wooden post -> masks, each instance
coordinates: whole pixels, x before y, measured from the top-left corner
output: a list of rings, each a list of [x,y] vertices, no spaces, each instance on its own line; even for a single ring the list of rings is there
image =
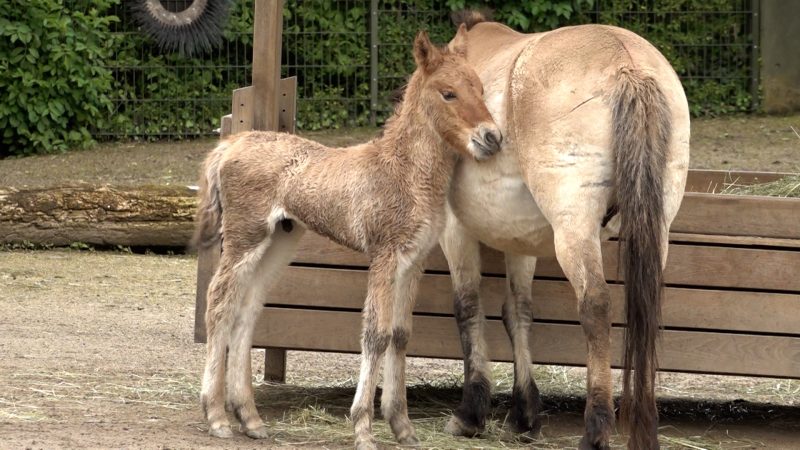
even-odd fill
[[[253,102],[258,106],[254,109],[253,122],[253,130],[278,130],[278,102],[281,59],[283,12],[283,0],[256,0],[255,5],[253,45]]]

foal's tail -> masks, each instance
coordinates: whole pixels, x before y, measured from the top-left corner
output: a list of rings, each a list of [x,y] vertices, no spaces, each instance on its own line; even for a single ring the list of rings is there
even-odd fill
[[[612,147],[615,151],[617,188],[617,200],[621,217],[620,239],[623,270],[625,282],[625,304],[627,327],[624,339],[623,397],[620,418],[630,431],[629,448],[642,449],[658,448],[657,435],[658,415],[655,402],[654,384],[657,367],[656,343],[659,336],[663,277],[662,270],[662,254],[665,226],[663,188],[663,178],[671,130],[670,111],[665,97],[654,79],[634,69],[622,68],[618,74],[618,84],[614,94],[612,117],[613,124]]]
[[[191,248],[206,249],[218,244],[222,237],[222,205],[220,200],[219,169],[220,163],[225,151],[230,146],[230,141],[223,141],[207,156],[201,170],[199,185],[199,202],[195,222],[195,231],[191,243]]]

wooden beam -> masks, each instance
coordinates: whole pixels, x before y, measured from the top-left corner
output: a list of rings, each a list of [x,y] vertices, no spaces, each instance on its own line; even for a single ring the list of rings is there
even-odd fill
[[[659,347],[659,361],[661,370],[779,377],[800,378],[800,337],[752,335],[695,331],[676,331],[666,330],[663,334]],[[255,328],[254,346],[270,346],[300,350],[349,352],[360,352],[361,313],[357,312],[310,310],[268,307],[263,309]],[[534,323],[531,332],[531,354],[534,362],[546,364],[585,365],[586,343],[581,326],[569,324]],[[463,355],[455,319],[447,317],[415,316],[412,335],[408,347],[408,356],[418,356],[460,359]],[[487,320],[485,332],[489,357],[495,361],[512,361],[512,355],[508,337],[500,319]],[[620,347],[623,329],[615,327],[612,331],[612,365],[619,367],[621,351]]]
[[[663,323],[664,327],[739,331],[744,332],[800,334],[797,322],[800,315],[800,294],[791,294],[727,291],[670,287],[665,289],[663,305]],[[333,308],[361,310],[366,294],[367,270],[352,270],[304,267],[289,267],[282,273],[281,280],[262,300],[264,304],[309,308]],[[567,281],[545,280],[533,280],[533,316],[535,320],[578,322],[577,303],[573,289]],[[414,312],[426,314],[453,315],[452,284],[450,275],[424,274],[421,280]],[[501,317],[501,310],[506,294],[506,282],[504,278],[487,277],[481,281],[480,294],[485,314],[490,317]],[[622,285],[611,285],[612,317],[614,324],[624,324],[624,294]]]
[[[281,51],[283,16],[283,0],[256,0],[255,5],[253,41],[253,101],[256,106],[253,111],[253,130],[279,130],[278,120],[279,104],[278,100],[281,60]]]
[[[693,245],[671,244],[665,276],[665,283],[675,285],[800,292],[800,279],[797,275],[797,269],[800,265],[800,252],[779,250]],[[365,255],[346,248],[314,233],[308,232],[300,241],[294,261],[299,263],[367,267],[369,262]],[[489,275],[505,275],[505,265],[502,252],[482,246],[482,272]],[[617,281],[622,274],[617,270],[618,242],[602,242],[602,249],[606,279],[610,281]],[[537,277],[565,278],[555,256],[538,258],[536,273]],[[441,250],[437,247],[432,251],[425,264],[425,269],[433,271],[448,271],[449,267]]]

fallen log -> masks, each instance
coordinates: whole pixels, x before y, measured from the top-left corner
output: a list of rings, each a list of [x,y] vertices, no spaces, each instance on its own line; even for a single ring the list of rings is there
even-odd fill
[[[183,247],[187,245],[193,231],[193,218],[196,206],[196,189],[185,186],[142,186],[128,187],[79,185],[32,189],[0,188],[0,243],[22,243],[27,242],[44,245],[69,245],[75,241],[95,245],[150,246]]]

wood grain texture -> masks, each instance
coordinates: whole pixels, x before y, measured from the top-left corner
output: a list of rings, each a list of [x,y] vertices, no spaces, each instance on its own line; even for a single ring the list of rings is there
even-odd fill
[[[0,188],[0,242],[15,243],[26,241],[41,244],[64,245],[79,242],[95,245],[153,246],[186,246],[193,232],[193,220],[196,202],[196,192],[188,187],[178,186],[145,186],[137,187],[78,185],[28,189]]]
[[[663,325],[667,327],[795,334],[800,336],[800,294],[782,294],[677,288],[666,288],[663,309]],[[262,300],[265,304],[315,308],[337,308],[361,310],[366,294],[367,271],[363,270],[348,270],[302,267],[289,267],[282,275],[280,283]],[[578,321],[577,307],[574,291],[567,281],[537,280],[533,282],[533,318],[542,321]],[[417,313],[453,315],[453,307],[451,278],[447,275],[425,274],[421,280],[415,309]],[[481,286],[481,297],[486,316],[499,318],[506,291],[506,280],[502,278],[483,278]],[[612,319],[615,324],[624,324],[623,305],[623,286],[611,285]]]
[[[660,346],[659,360],[661,370],[800,378],[800,337],[763,336],[685,331],[664,331]],[[256,327],[253,345],[301,350],[317,350],[343,352],[358,352],[362,316],[357,312],[323,311],[268,307],[263,310]],[[531,333],[531,351],[534,363],[581,365],[585,363],[586,344],[580,325],[534,323]],[[451,318],[422,316],[415,316],[413,325],[414,329],[408,348],[408,355],[460,359],[462,355],[455,320]],[[501,321],[496,319],[488,321],[485,330],[489,357],[495,361],[512,361],[512,356],[509,342]],[[613,328],[612,333],[612,364],[619,367],[622,328]]]
[[[684,197],[679,212],[670,229],[671,232],[692,233],[715,235],[744,236],[800,240],[800,199],[711,194],[687,193]]]

